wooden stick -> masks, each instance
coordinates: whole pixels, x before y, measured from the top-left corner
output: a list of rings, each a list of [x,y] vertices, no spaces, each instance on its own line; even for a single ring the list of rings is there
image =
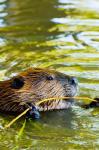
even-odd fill
[[[92,101],[96,101],[96,100],[86,97],[54,97],[52,98],[42,99],[42,100],[36,103],[36,105],[40,105],[40,104],[48,101],[59,100],[63,100],[72,98],[75,99],[83,99],[87,100],[85,99]]]
[[[59,100],[63,100],[71,98],[76,99],[86,99],[92,101],[97,101],[87,97],[54,97],[52,98],[43,99],[40,101],[35,103],[36,105],[40,105],[40,104],[48,101]],[[24,115],[30,110],[31,110],[31,107],[28,108],[23,112],[11,121],[9,124],[5,125],[4,129],[8,128],[16,121]]]
[[[4,129],[8,128],[17,120],[27,113],[30,109],[31,108],[27,108],[27,109],[15,118],[9,123],[10,124],[5,125]]]

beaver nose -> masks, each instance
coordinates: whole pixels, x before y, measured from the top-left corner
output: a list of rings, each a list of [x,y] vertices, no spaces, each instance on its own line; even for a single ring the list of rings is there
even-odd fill
[[[77,85],[78,83],[78,81],[76,77],[71,77],[70,80],[70,84],[73,85]]]

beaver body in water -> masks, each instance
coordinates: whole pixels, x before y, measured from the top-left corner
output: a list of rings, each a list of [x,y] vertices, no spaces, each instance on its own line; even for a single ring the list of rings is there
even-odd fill
[[[40,101],[42,99],[54,97],[63,97],[65,96],[72,97],[76,94],[77,88],[77,79],[74,77],[66,75],[62,73],[58,72],[54,70],[50,70],[46,68],[43,69],[39,68],[31,68],[10,79],[5,81],[1,81],[0,84],[0,111],[7,112],[11,112],[20,113],[25,110],[24,109],[27,103],[28,104],[34,106],[35,106],[36,102]],[[52,101],[46,102],[40,105],[38,108],[39,111],[43,111],[57,109],[65,109],[69,107],[70,107],[70,102],[67,101],[69,100],[55,100],[57,101]]]
[[[99,107],[99,98],[94,98],[95,101],[92,101],[91,103],[84,105],[82,106],[87,109],[92,108],[94,108]]]

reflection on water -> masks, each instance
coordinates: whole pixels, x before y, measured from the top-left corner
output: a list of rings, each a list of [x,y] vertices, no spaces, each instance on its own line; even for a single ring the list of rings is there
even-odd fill
[[[48,67],[56,69],[67,74],[77,76],[79,80],[79,87],[80,89],[78,94],[85,96],[94,97],[99,96],[99,70],[98,72],[99,64],[99,0],[85,0],[81,1],[77,0],[33,0],[27,0],[23,1],[17,0],[0,0],[0,80],[6,79],[31,66],[44,67]],[[36,122],[31,121],[26,123],[26,127],[24,131],[24,135],[19,141],[19,145],[16,141],[16,135],[21,127],[23,122],[16,123],[14,128],[9,129],[9,131],[2,132],[0,136],[0,149],[11,149],[17,145],[17,149],[33,149],[33,147],[39,147],[42,149],[61,149],[99,149],[99,144],[98,135],[99,130],[98,123],[99,125],[98,117],[94,114],[99,114],[99,110],[84,110],[79,107],[74,107],[70,110],[55,112],[51,112],[42,114],[42,118],[40,121]],[[12,118],[7,116],[7,118],[1,115],[0,120],[0,125],[4,124]]]

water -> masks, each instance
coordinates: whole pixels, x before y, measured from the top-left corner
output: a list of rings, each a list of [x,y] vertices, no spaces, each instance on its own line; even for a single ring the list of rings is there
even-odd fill
[[[92,98],[98,96],[99,96],[99,30],[99,0],[85,0],[81,1],[77,0],[33,0],[27,0],[23,1],[17,0],[0,0],[0,80],[4,80],[16,74],[29,67],[50,67],[67,74],[76,76],[79,81],[79,89],[78,94],[81,96],[87,96]],[[42,118],[38,121],[27,121],[20,138],[19,136],[19,132],[22,127],[24,120],[24,118],[16,122],[10,129],[3,131],[1,129],[0,138],[0,150],[9,150],[13,149],[24,150],[67,150],[65,149],[72,150],[79,149],[83,150],[87,149],[92,150],[99,150],[99,110],[97,109],[85,110],[77,106],[72,107],[74,108],[68,110],[55,112],[46,113],[42,114]],[[0,117],[0,127],[12,120],[14,116],[9,116],[1,114]]]

